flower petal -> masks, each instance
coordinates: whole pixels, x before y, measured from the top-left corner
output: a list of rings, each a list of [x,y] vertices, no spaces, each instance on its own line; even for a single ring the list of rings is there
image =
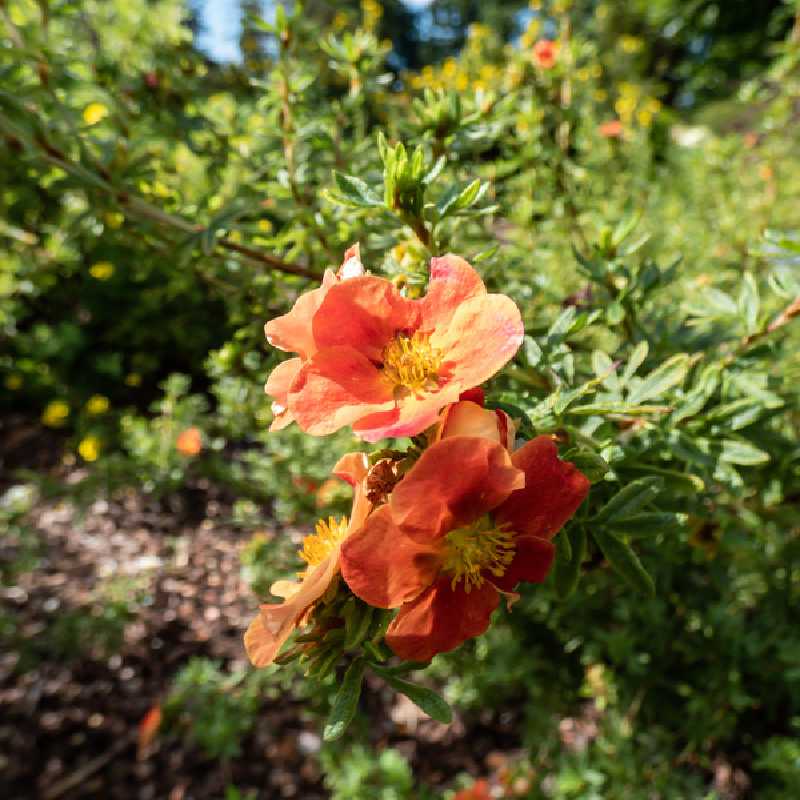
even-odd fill
[[[449,406],[442,413],[438,434],[438,438],[446,438],[454,436],[471,436],[484,437],[500,443],[508,449],[512,449],[515,433],[515,426],[512,420],[504,411],[497,409],[487,409],[476,403],[469,400],[462,400]]]
[[[275,367],[269,376],[265,388],[265,393],[271,396],[274,400],[272,407],[274,417],[270,430],[280,430],[295,420],[288,409],[288,396],[291,385],[301,368],[303,363],[302,358],[291,358],[282,362]]]
[[[303,431],[317,435],[324,435],[335,431],[371,413],[390,409],[394,406],[391,387],[383,379],[379,370],[363,355],[352,348],[343,346],[326,348],[320,351],[301,369],[292,385],[289,397],[289,409]]]
[[[439,538],[454,528],[472,521],[495,508],[524,484],[524,474],[514,466],[505,447],[484,438],[468,437],[453,437],[439,442],[429,447],[395,488],[389,500],[395,523],[409,534],[428,539]]]
[[[364,269],[360,255],[360,244],[356,243],[346,250],[344,255],[342,264],[337,272],[337,276],[340,280],[344,280],[356,277],[361,277],[364,273]]]
[[[420,301],[423,319],[422,328],[426,331],[447,327],[458,307],[469,298],[479,295],[486,295],[486,289],[479,275],[466,260],[453,254],[446,254],[445,256],[431,259],[430,278],[426,294]]]
[[[508,523],[518,535],[551,539],[574,514],[587,495],[590,487],[589,480],[572,464],[559,459],[555,443],[547,436],[540,436],[528,442],[512,455],[513,464],[525,472],[525,487],[516,491],[496,510],[495,517],[499,523]]]
[[[517,584],[522,581],[527,582],[540,583],[546,578],[554,559],[555,549],[551,542],[542,538],[524,536],[516,538],[514,559],[502,576],[485,575],[486,579],[505,592],[512,592]]]
[[[354,452],[343,455],[333,468],[332,473],[334,476],[344,480],[354,487],[365,478],[369,469],[369,462],[366,453]]]
[[[326,270],[322,285],[301,295],[288,313],[267,322],[264,329],[267,340],[272,346],[285,351],[295,352],[305,359],[310,358],[317,349],[312,330],[312,321],[321,304],[331,287],[337,283],[337,279],[332,270]]]
[[[450,369],[451,379],[461,386],[462,391],[481,384],[491,377],[513,357],[522,342],[524,330],[519,310],[514,302],[507,296],[495,294],[473,296],[458,307],[447,326],[435,329],[430,339],[431,345],[444,353],[443,369]]]
[[[255,667],[263,667],[271,664],[282,646],[297,626],[299,621],[309,607],[318,601],[330,584],[338,570],[339,548],[335,548],[328,557],[304,578],[298,590],[292,594],[282,604],[264,604],[260,606],[260,612],[247,629],[244,639],[246,653]]]
[[[420,311],[414,301],[404,298],[390,281],[373,276],[362,276],[343,281],[329,290],[313,320],[313,336],[320,348],[347,345],[362,353],[372,361],[379,362],[386,344],[400,331],[415,331],[419,325]]]
[[[467,640],[483,633],[489,625],[492,614],[499,603],[499,594],[493,586],[486,582],[466,593],[459,583],[453,590],[449,579],[442,577],[415,600],[403,606],[388,628],[385,641],[395,654],[405,660],[425,662],[438,653],[448,652]]]
[[[440,565],[440,554],[435,546],[412,539],[395,526],[389,506],[385,505],[377,509],[360,529],[352,533],[342,545],[340,566],[343,578],[354,593],[370,605],[382,608],[395,608],[418,595],[436,578]]]
[[[364,417],[353,428],[354,432],[362,439],[369,442],[375,442],[384,438],[413,436],[425,430],[436,422],[441,408],[456,399],[459,393],[458,385],[450,384],[433,393],[424,393],[419,396],[408,395],[399,399],[394,410]]]

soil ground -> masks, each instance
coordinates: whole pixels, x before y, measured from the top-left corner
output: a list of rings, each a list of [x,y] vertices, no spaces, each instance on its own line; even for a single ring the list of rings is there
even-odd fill
[[[149,709],[161,703],[177,672],[193,657],[213,658],[227,667],[245,666],[242,637],[257,602],[240,573],[239,551],[252,534],[230,524],[229,504],[211,488],[203,485],[182,496],[155,501],[133,491],[98,500],[82,512],[60,501],[39,501],[30,518],[39,541],[36,567],[0,589],[0,621],[17,641],[0,654],[0,796],[6,800],[108,798],[115,800],[187,800],[224,797],[226,785],[255,791],[258,798],[298,798],[314,800],[328,797],[317,759],[319,722],[291,695],[264,701],[253,730],[243,739],[241,755],[227,765],[211,759],[183,735],[159,736],[143,754],[137,746],[138,727]],[[365,697],[371,718],[370,737],[376,746],[395,746],[409,759],[417,778],[444,788],[460,773],[487,774],[518,747],[514,713],[488,713],[473,721],[458,719],[448,729],[428,719],[406,701],[373,684]],[[80,476],[60,463],[58,443],[32,428],[6,424],[0,428],[1,492],[10,485],[12,472],[22,466],[72,481]],[[109,600],[120,600],[120,594],[147,598],[131,618],[109,616]],[[0,538],[0,566],[11,561],[17,543]],[[112,647],[97,647],[97,635],[111,636]],[[95,634],[84,648],[87,630]]]

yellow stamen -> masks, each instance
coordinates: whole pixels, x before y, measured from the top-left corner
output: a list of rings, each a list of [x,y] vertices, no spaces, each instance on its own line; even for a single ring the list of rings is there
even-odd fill
[[[443,566],[445,572],[452,574],[451,586],[454,590],[459,580],[464,580],[464,592],[469,593],[473,587],[480,587],[484,581],[484,571],[500,578],[514,558],[515,551],[514,532],[504,527],[494,527],[488,517],[484,517],[470,526],[456,529],[447,533]]]
[[[424,390],[434,390],[438,385],[438,373],[443,357],[442,352],[431,345],[427,334],[416,332],[409,336],[400,333],[385,347],[382,358],[384,376],[397,391],[418,393]]]
[[[298,552],[299,557],[308,564],[308,568],[312,568],[318,565],[328,557],[332,551],[346,536],[348,528],[348,519],[344,517],[337,519],[331,516],[326,520],[319,520],[316,524],[314,534],[307,535],[303,540],[303,546]],[[299,574],[304,575],[307,570]]]

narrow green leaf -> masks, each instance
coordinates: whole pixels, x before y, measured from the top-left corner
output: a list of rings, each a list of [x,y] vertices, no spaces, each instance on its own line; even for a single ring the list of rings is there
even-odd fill
[[[432,690],[402,679],[386,669],[373,665],[373,670],[385,680],[394,689],[407,697],[431,718],[444,724],[449,724],[452,720],[452,709],[440,695]]]
[[[635,552],[631,549],[629,545],[612,534],[602,530],[594,530],[593,537],[606,558],[615,570],[636,590],[648,595],[655,595],[655,587],[651,577],[644,568]]]
[[[663,488],[663,478],[656,476],[650,476],[633,481],[616,493],[594,517],[594,522],[607,522],[615,519],[628,517],[639,509],[655,499]]]
[[[342,174],[335,170],[334,175],[336,184],[344,199],[350,204],[359,207],[376,207],[384,205],[378,195],[361,179],[356,177]]]
[[[345,673],[341,686],[335,697],[331,711],[324,729],[323,737],[325,741],[333,741],[341,737],[354,718],[361,692],[363,678],[367,664],[363,658],[357,658],[349,667]]]
[[[372,608],[356,601],[351,598],[354,602],[355,606],[350,614],[345,616],[345,633],[344,644],[345,648],[350,649],[354,648],[365,639],[369,631],[373,618],[373,612]]]
[[[555,569],[555,582],[556,590],[561,598],[568,598],[575,589],[579,581],[581,566],[585,557],[586,547],[586,535],[584,527],[576,525],[560,533],[556,539],[556,545],[557,551]]]
[[[631,379],[646,358],[649,350],[649,345],[647,341],[643,340],[633,350],[623,373],[623,382],[626,383]]]
[[[612,526],[614,534],[622,534],[634,538],[644,538],[666,531],[678,529],[685,527],[689,516],[683,513],[665,512],[644,512],[620,519],[614,519]]]
[[[720,460],[728,463],[747,466],[751,466],[769,462],[770,458],[769,454],[751,443],[741,440],[723,440]]]
[[[650,373],[636,386],[630,392],[627,399],[630,404],[640,404],[645,401],[661,396],[670,389],[680,384],[685,380],[690,364],[690,357],[686,354],[676,354]]]

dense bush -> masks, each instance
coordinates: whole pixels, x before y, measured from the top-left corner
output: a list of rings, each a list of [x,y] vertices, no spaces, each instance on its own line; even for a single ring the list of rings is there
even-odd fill
[[[510,797],[700,797],[721,763],[746,771],[759,797],[792,797],[800,788],[800,682],[798,497],[798,335],[791,322],[800,312],[799,27],[794,27],[736,92],[687,114],[669,103],[676,93],[640,37],[610,39],[615,4],[546,3],[521,18],[526,30],[511,44],[485,24],[470,27],[462,51],[416,72],[399,67],[391,43],[379,38],[380,4],[335,16],[278,10],[272,23],[248,20],[263,45],[240,65],[214,65],[195,48],[182,0],[59,3],[11,0],[0,8],[2,23],[0,258],[1,409],[61,431],[66,464],[89,467],[58,490],[79,503],[132,486],[158,496],[210,481],[235,498],[235,523],[252,532],[265,517],[300,526],[345,507],[346,494],[327,480],[338,455],[362,445],[347,432],[315,440],[293,428],[268,434],[271,412],[261,385],[280,357],[263,342],[263,323],[282,313],[358,240],[366,267],[417,297],[424,290],[430,256],[454,251],[471,261],[491,289],[512,296],[522,311],[527,336],[513,363],[490,386],[489,401],[518,418],[526,434],[551,433],[593,482],[590,498],[559,542],[555,576],[531,591],[482,638],[435,660],[429,674],[468,721],[487,709],[521,708],[518,730],[527,752],[496,778]],[[191,662],[178,677],[168,703],[174,730],[185,730],[214,757],[231,758],[263,695],[293,677],[226,675],[209,662]],[[398,752],[358,747],[342,763],[336,750],[322,750],[328,785],[334,797],[424,797]],[[34,570],[36,547],[25,521],[30,498],[16,486],[0,504],[14,563],[0,575],[9,586],[17,570]],[[255,537],[243,550],[244,572],[258,595],[296,564],[288,543]],[[325,709],[335,676],[317,690],[302,687],[310,708]],[[707,66],[697,85],[718,97],[718,66]],[[787,2],[770,33],[784,32],[795,8]],[[72,644],[84,635],[79,618],[61,637]],[[0,635],[21,647],[4,616]],[[126,614],[110,601],[109,618]]]

